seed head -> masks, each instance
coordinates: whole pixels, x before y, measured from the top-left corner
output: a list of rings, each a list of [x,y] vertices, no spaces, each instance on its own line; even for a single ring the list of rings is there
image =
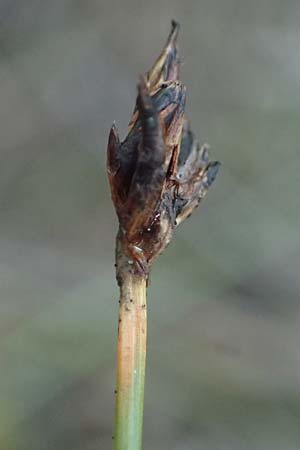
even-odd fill
[[[179,24],[172,20],[172,28],[166,44],[152,68],[145,76],[141,76],[138,85],[138,93],[133,114],[129,124],[129,131],[124,141],[120,142],[115,125],[110,130],[107,155],[107,170],[113,200],[120,224],[118,239],[119,249],[131,263],[134,271],[147,274],[155,258],[163,251],[170,241],[175,228],[189,216],[205,195],[213,182],[220,166],[219,162],[209,160],[208,148],[206,144],[200,147],[185,116],[186,88],[179,80],[179,70],[180,62],[178,57],[177,42]]]

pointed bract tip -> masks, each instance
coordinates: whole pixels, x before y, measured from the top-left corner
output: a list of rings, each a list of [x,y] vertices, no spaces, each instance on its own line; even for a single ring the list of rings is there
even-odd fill
[[[111,127],[108,139],[107,154],[107,169],[110,176],[113,176],[118,170],[120,166],[119,155],[120,142],[117,130],[114,122]]]
[[[171,23],[171,30],[167,40],[167,46],[176,47],[176,44],[180,28],[180,26],[178,22],[174,20],[172,20]]]
[[[120,140],[119,139],[118,133],[115,121],[114,121],[110,129],[109,138],[108,140],[110,145],[119,144]]]
[[[153,92],[159,88],[162,83],[170,81],[178,80],[179,74],[179,61],[177,47],[177,40],[179,29],[179,23],[172,19],[171,26],[171,30],[167,39],[167,41],[161,53],[154,64],[150,70],[147,74],[147,79],[149,83],[149,87]]]
[[[139,111],[144,113],[147,110],[152,110],[153,108],[153,103],[150,97],[149,87],[148,83],[146,79],[142,74],[139,78],[138,89],[137,106]]]
[[[172,19],[171,22],[172,31],[171,31],[172,33],[176,32],[178,35],[179,29],[180,31],[180,26],[179,22],[174,19]]]
[[[210,163],[209,164],[207,170],[207,185],[210,186],[214,181],[220,168],[221,164],[219,161],[215,161]]]
[[[140,75],[139,77],[138,86],[138,90],[139,94],[143,94],[147,93],[148,95],[149,89],[149,85],[148,81],[144,75]]]

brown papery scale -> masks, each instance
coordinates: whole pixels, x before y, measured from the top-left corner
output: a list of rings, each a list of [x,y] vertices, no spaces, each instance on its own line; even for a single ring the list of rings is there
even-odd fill
[[[185,116],[186,88],[179,80],[179,68],[180,64],[177,47],[177,40],[179,25],[173,20],[171,32],[164,48],[151,70],[139,80],[136,104],[129,126],[129,131],[124,141],[120,142],[116,128],[112,126],[109,137],[107,157],[107,169],[113,200],[120,224],[117,240],[117,271],[119,283],[122,283],[122,274],[125,268],[138,275],[148,276],[152,263],[170,242],[175,228],[188,217],[206,194],[218,171],[220,162],[209,160],[208,146],[204,145],[200,147]]]

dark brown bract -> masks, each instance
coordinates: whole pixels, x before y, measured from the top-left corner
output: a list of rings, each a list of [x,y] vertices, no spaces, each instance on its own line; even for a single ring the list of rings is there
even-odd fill
[[[205,195],[216,176],[220,162],[209,162],[208,145],[200,147],[185,117],[186,88],[179,80],[179,61],[176,43],[179,25],[173,21],[172,29],[165,47],[151,70],[139,81],[136,105],[129,126],[129,132],[124,141],[120,142],[115,126],[111,128],[108,145],[107,167],[113,200],[119,220],[120,226],[118,237],[119,243],[118,248],[135,271],[147,274],[154,259],[163,251],[170,241],[173,231],[183,220],[189,216]]]

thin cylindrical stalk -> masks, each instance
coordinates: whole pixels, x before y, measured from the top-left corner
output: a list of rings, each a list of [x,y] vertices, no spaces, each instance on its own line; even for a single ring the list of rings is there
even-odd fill
[[[116,403],[114,445],[114,450],[141,450],[144,395],[145,362],[146,360],[146,334],[147,320],[146,297],[146,281],[145,277],[133,274],[126,270],[126,272],[121,274],[122,278],[120,285],[120,299],[118,333],[117,370]]]

